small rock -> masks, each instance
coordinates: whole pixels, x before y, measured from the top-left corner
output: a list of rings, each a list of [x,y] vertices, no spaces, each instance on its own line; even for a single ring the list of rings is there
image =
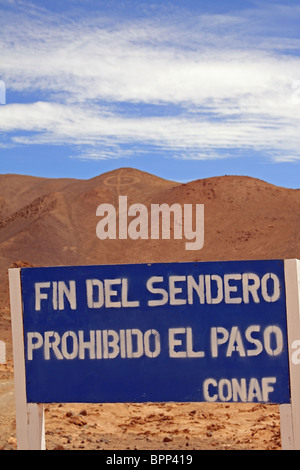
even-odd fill
[[[18,443],[17,442],[16,438],[11,436],[10,438],[9,436],[7,443],[13,446],[14,446]]]
[[[65,449],[63,445],[59,444],[52,450],[64,450]]]
[[[69,420],[69,422],[78,426],[83,426],[87,424],[87,423],[83,418],[82,416],[78,416],[74,415],[76,416],[71,416]]]

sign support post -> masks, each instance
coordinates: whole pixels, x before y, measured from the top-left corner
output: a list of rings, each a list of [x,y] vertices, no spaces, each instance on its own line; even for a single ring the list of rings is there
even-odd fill
[[[6,364],[6,346],[5,342],[0,340],[0,364]]]
[[[24,355],[24,341],[22,317],[22,298],[21,291],[20,268],[9,269],[10,304],[11,308],[12,334],[13,346],[14,373],[15,393],[16,422],[17,444],[18,450],[45,450],[44,412],[42,404],[27,403],[26,390],[25,360]]]
[[[287,328],[288,338],[289,358],[290,384],[291,404],[280,404],[280,417],[282,448],[284,450],[300,450],[300,358],[295,355],[298,351],[292,351],[300,348],[300,261],[296,259],[289,259],[284,261],[285,278],[286,300]]]

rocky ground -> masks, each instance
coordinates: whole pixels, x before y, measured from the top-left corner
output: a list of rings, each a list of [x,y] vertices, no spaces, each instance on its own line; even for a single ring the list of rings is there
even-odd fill
[[[51,450],[216,450],[277,450],[281,448],[279,410],[278,405],[253,404],[163,403],[153,404],[45,404],[45,419],[46,449]],[[16,450],[16,427],[14,397],[13,365],[10,360],[6,365],[0,365],[0,450]]]

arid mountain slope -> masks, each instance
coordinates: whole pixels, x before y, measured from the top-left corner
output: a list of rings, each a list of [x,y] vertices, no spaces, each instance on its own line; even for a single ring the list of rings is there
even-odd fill
[[[7,271],[10,266],[28,263],[35,266],[58,265],[185,261],[284,258],[300,258],[300,191],[278,187],[253,178],[240,176],[229,176],[200,179],[184,184],[164,180],[153,175],[129,168],[122,168],[87,180],[38,178],[28,176],[0,175],[0,324],[2,338],[10,342],[10,334]],[[205,204],[205,240],[203,249],[196,251],[186,251],[185,240],[99,240],[96,235],[96,226],[99,219],[95,216],[98,204],[109,203],[117,208],[119,195],[128,196],[128,204],[141,203],[149,208],[152,203]]]

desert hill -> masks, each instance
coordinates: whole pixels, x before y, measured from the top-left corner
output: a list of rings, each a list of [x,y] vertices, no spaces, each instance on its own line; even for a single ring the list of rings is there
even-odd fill
[[[41,266],[59,265],[186,261],[285,258],[300,258],[300,191],[275,186],[254,178],[239,176],[228,176],[200,179],[184,184],[169,181],[144,172],[129,168],[122,168],[87,180],[43,178],[19,175],[0,175],[0,320],[1,338],[10,343],[10,319],[8,293],[7,271],[10,266],[25,265]],[[127,195],[129,204],[141,203],[150,208],[151,203],[205,204],[205,240],[203,249],[198,251],[185,251],[185,240],[99,240],[96,235],[96,209],[99,204],[109,203],[117,207],[119,195]]]

